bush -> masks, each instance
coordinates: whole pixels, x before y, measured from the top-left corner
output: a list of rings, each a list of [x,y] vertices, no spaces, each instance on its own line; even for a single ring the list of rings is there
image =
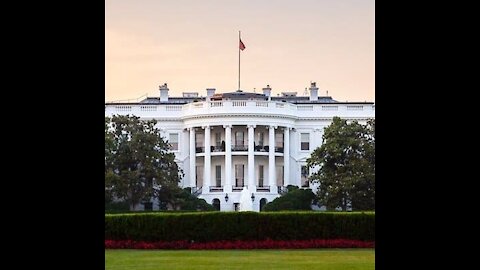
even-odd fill
[[[197,242],[267,240],[300,240],[323,239],[344,239],[368,241],[375,241],[375,214],[359,212],[344,213],[328,212],[276,212],[272,213],[240,212],[195,212],[191,213],[147,213],[125,214],[105,214],[105,240],[159,241],[193,241]]]
[[[164,191],[160,191],[159,202],[160,210],[165,210],[188,211],[214,211],[215,209],[212,205],[208,204],[204,199],[200,199],[193,195],[190,188],[186,188],[182,189],[178,188],[172,189],[165,189]]]
[[[271,211],[294,210],[311,210],[312,201],[316,198],[315,194],[309,189],[298,189],[298,187],[292,187],[288,187],[289,192],[282,196],[265,205],[262,211]]]
[[[127,202],[122,201],[118,202],[111,202],[105,203],[105,212],[108,213],[109,213],[128,212],[130,209],[129,205]]]
[[[331,239],[325,240],[321,239],[303,240],[291,240],[287,241],[279,240],[268,240],[254,241],[220,241],[204,243],[183,240],[179,241],[163,242],[165,241],[150,242],[126,240],[105,240],[105,248],[108,249],[203,249],[284,249],[295,249],[328,248],[375,248],[375,241],[346,240],[344,239]]]

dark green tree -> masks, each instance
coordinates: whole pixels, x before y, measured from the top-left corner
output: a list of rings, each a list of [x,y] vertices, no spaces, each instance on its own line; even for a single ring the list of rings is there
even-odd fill
[[[172,188],[161,190],[159,195],[160,209],[163,210],[170,210],[193,211],[214,211],[215,209],[212,205],[208,204],[204,199],[200,199],[193,195],[190,188],[186,188],[182,189],[178,187]]]
[[[271,202],[267,203],[262,210],[265,211],[271,211],[294,210],[312,210],[311,206],[315,201],[315,194],[309,189],[299,189],[298,187],[288,185],[288,192],[280,197],[275,199]]]
[[[332,210],[338,207],[345,211],[351,207],[352,210],[375,210],[375,120],[369,120],[366,125],[362,125],[355,121],[349,123],[345,120],[338,117],[334,117],[333,122],[325,130],[323,137],[323,142],[321,146],[313,151],[312,155],[307,160],[307,165],[318,170],[310,176],[310,181],[319,184],[319,188],[317,193],[319,205],[326,206],[327,210]]]
[[[182,173],[174,160],[174,154],[168,152],[169,147],[168,142],[165,142],[160,135],[159,130],[155,128],[156,120],[143,121],[135,116],[124,116],[118,115],[111,118],[105,118],[105,195],[106,201],[114,198],[126,201],[130,206],[131,211],[138,204],[144,201],[150,201],[152,198],[157,197],[162,189],[172,189],[178,185]]]

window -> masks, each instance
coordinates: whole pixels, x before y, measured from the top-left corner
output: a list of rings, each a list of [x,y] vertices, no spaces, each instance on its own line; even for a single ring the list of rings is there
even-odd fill
[[[178,150],[178,140],[179,138],[178,133],[172,133],[170,134],[169,135],[169,142],[171,146],[171,150]]]
[[[275,152],[278,152],[283,153],[284,147],[284,134],[282,133],[275,133]]]
[[[276,170],[277,186],[284,186],[284,167],[283,165],[281,166],[276,166]]]
[[[215,146],[217,147],[221,147],[221,134],[222,133],[218,132],[216,133],[215,134]]]
[[[204,134],[202,133],[195,133],[195,139],[196,147],[203,147],[204,145]]]
[[[222,166],[218,165],[216,166],[215,167],[216,183],[216,187],[221,187],[221,167]]]
[[[259,181],[259,185],[257,186],[262,187],[264,186],[264,167],[263,165],[259,165],[259,178],[258,176]]]
[[[258,133],[258,144],[259,146],[263,146],[264,144],[264,134],[265,133],[262,132]]]
[[[301,181],[302,187],[309,187],[308,174],[308,167],[306,166],[301,166]]]
[[[278,147],[283,147],[284,135],[283,133],[275,133],[275,146]]]
[[[196,153],[200,153],[204,152],[204,134],[202,133],[195,133],[195,141]]]
[[[204,170],[204,166],[196,166],[196,187],[202,187],[203,183],[203,176]]]
[[[235,135],[235,145],[239,146],[243,146],[244,142],[244,133],[242,132],[236,132]]]
[[[235,167],[235,186],[238,187],[243,187],[244,185],[244,165],[242,164],[236,164]]]
[[[309,148],[310,134],[308,133],[301,133],[301,150],[310,150]]]

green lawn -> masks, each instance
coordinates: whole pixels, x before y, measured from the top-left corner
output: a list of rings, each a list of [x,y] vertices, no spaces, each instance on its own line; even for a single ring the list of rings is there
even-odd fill
[[[297,250],[105,250],[106,264],[106,270],[128,269],[131,270],[144,269],[148,270],[165,269],[196,269],[194,270],[213,269],[246,269],[250,270],[259,269],[263,270],[270,269],[306,269],[310,270],[317,269],[327,270],[362,269],[375,269],[375,253],[374,249],[315,249],[303,250],[299,249]]]

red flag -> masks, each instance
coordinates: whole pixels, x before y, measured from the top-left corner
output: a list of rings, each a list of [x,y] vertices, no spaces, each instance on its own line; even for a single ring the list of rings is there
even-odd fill
[[[240,38],[239,48],[241,48],[239,49],[243,51],[246,47],[245,46],[241,40]]]

